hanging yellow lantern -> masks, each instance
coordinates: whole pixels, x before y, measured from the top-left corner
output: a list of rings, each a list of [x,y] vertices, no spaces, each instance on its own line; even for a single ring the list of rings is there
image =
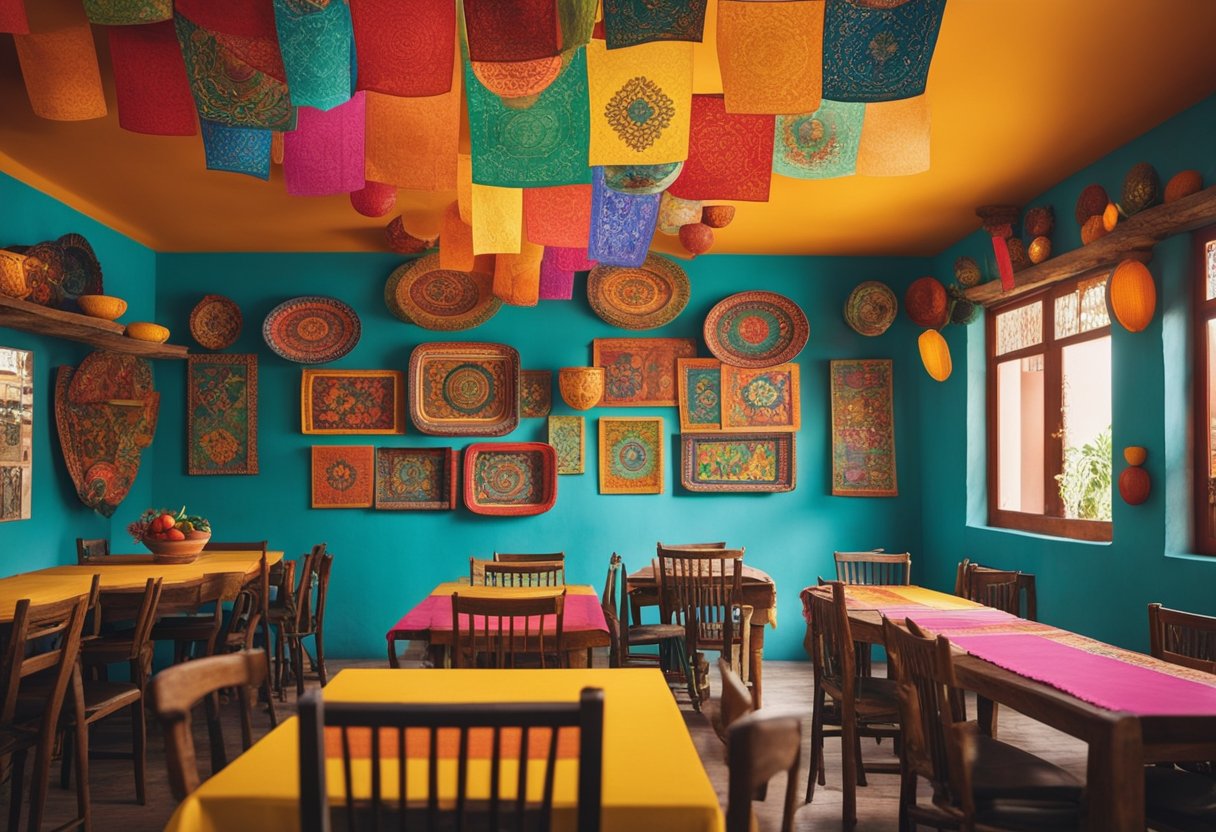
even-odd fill
[[[1156,292],[1153,278],[1146,265],[1136,260],[1124,260],[1113,270],[1108,285],[1108,294],[1113,315],[1129,332],[1138,332],[1146,328],[1154,316],[1156,301]]]
[[[937,381],[942,382],[950,377],[952,370],[952,361],[948,345],[943,336],[936,330],[930,329],[925,331],[919,336],[918,344],[922,362],[928,374]]]

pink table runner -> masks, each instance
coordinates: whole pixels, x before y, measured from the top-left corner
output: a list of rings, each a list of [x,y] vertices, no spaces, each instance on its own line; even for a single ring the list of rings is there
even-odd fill
[[[432,594],[412,609],[393,626],[386,635],[388,641],[410,637],[409,634],[425,631],[452,631],[451,595]],[[565,600],[563,632],[595,630],[607,632],[608,628],[600,604],[600,599],[594,595],[568,593]],[[476,616],[475,628],[482,626],[482,616]],[[538,617],[531,617],[530,626],[535,627],[538,623]],[[522,631],[521,627],[517,626],[517,632]]]

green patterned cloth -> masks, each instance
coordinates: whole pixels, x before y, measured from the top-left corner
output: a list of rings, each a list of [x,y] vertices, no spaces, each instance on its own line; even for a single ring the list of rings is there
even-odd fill
[[[562,49],[566,50],[585,45],[591,38],[596,18],[598,4],[597,0],[557,0],[559,20],[562,36]]]
[[[90,23],[106,25],[128,25],[152,23],[166,21],[173,18],[173,0],[83,0],[84,9]]]
[[[823,41],[822,93],[824,98],[838,101],[869,102],[897,100],[917,96],[925,91],[927,75],[935,48],[946,0],[918,0],[897,5],[872,3],[865,0],[834,0],[826,5]]]
[[[579,47],[561,74],[530,106],[520,108],[509,106],[482,85],[466,59],[465,69],[474,183],[505,187],[538,187],[591,183],[591,171],[588,165],[589,139],[589,101],[585,50]]]
[[[292,101],[296,107],[307,106],[326,111],[349,100],[351,96],[351,70],[353,59],[353,31],[349,6],[346,0],[274,0],[275,22]]]
[[[702,41],[707,0],[608,0],[604,0],[604,29],[608,49],[616,49],[656,41]]]
[[[835,102],[823,99],[816,113],[799,115],[780,115],[776,117],[773,157],[773,172],[787,177],[807,179],[822,179],[854,175],[856,171],[857,154],[866,105],[862,103]]]

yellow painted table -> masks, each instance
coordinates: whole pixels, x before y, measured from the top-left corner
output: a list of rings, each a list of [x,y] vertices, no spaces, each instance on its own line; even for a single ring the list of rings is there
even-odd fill
[[[324,690],[325,699],[341,701],[402,702],[508,702],[549,700],[576,701],[583,686],[601,687],[605,692],[603,832],[641,832],[648,829],[669,832],[721,832],[723,821],[717,798],[661,672],[651,669],[521,670],[397,670],[347,669],[338,674]],[[278,727],[184,800],[166,828],[170,832],[226,832],[233,829],[298,830],[298,721],[293,718]],[[574,830],[575,762],[559,761],[555,787],[555,830]],[[331,761],[328,780],[333,798],[342,795],[341,761]]]

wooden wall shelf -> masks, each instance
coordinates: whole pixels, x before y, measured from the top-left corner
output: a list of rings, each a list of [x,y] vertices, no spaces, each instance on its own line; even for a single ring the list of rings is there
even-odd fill
[[[1192,195],[1142,211],[1123,221],[1111,232],[1091,243],[1014,273],[1015,287],[1003,292],[999,279],[965,290],[967,300],[987,306],[1003,303],[1073,277],[1112,269],[1124,259],[1136,259],[1146,263],[1151,258],[1154,245],[1162,239],[1216,222],[1216,185]]]
[[[185,359],[188,353],[187,347],[166,343],[161,344],[125,337],[123,324],[52,308],[0,295],[0,326],[85,343],[103,349],[157,359]]]

